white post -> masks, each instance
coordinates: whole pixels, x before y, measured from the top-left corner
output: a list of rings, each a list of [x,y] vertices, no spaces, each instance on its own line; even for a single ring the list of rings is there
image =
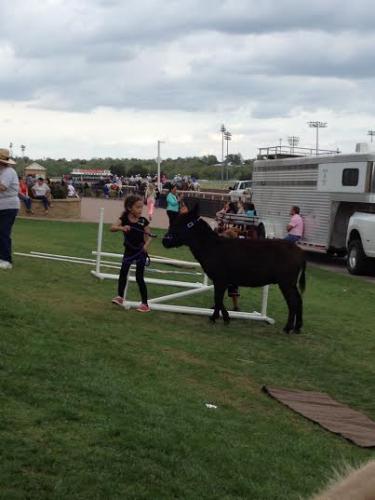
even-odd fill
[[[261,314],[263,316],[267,316],[267,308],[268,300],[269,286],[267,285],[262,288],[262,295]]]
[[[223,124],[222,129],[222,150],[221,167],[221,179],[224,183],[224,133],[225,129]],[[223,130],[224,128],[224,132]]]
[[[161,175],[160,170],[161,161],[160,150],[160,144],[164,142],[165,141],[158,140],[157,143],[157,186],[160,193],[162,189],[160,175]]]
[[[104,214],[104,210],[103,206],[100,210],[98,232],[97,239],[97,243],[96,264],[96,273],[100,273],[100,262],[101,256],[102,242],[103,234]]]

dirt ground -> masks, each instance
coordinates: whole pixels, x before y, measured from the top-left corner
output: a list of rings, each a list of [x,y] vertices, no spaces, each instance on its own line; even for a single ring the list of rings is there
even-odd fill
[[[117,221],[123,211],[123,200],[110,200],[99,198],[82,198],[81,203],[81,220],[89,222],[99,222],[99,212],[100,208],[104,208],[104,223],[111,223]],[[160,209],[156,208],[150,226],[155,228],[168,229],[168,218],[165,209]],[[143,215],[148,218],[147,211],[145,206]]]

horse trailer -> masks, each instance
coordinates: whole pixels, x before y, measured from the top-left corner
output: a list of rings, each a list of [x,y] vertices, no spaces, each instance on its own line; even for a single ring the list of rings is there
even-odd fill
[[[298,205],[304,221],[304,234],[299,244],[307,250],[343,255],[349,253],[347,261],[349,271],[356,274],[362,272],[370,257],[375,257],[375,153],[331,154],[308,156],[299,156],[281,157],[275,154],[260,155],[254,163],[253,180],[253,199],[260,221],[261,229],[266,237],[279,238],[285,237],[291,206]]]

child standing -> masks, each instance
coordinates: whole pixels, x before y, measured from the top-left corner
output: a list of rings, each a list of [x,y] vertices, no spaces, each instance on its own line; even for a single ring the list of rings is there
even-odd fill
[[[130,266],[136,263],[136,279],[141,296],[141,304],[136,310],[140,312],[150,312],[148,304],[147,290],[144,278],[144,271],[147,259],[147,249],[150,243],[151,239],[149,235],[149,223],[147,219],[142,217],[143,203],[142,197],[135,195],[130,195],[125,198],[124,205],[124,211],[117,224],[111,226],[111,232],[115,232],[122,231],[124,235],[124,245],[125,249],[118,284],[118,295],[112,299],[113,304],[122,305],[124,301],[123,298]]]
[[[145,197],[146,197],[147,209],[149,221],[151,221],[153,216],[155,204],[156,194],[156,192],[155,185],[152,183],[150,181],[147,187]]]

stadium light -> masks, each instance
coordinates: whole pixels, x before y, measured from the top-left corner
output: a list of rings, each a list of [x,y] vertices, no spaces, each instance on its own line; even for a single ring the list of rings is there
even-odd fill
[[[319,129],[321,128],[325,128],[327,127],[327,123],[326,122],[314,121],[309,121],[308,124],[310,128],[315,128],[316,130],[316,155],[320,154],[319,153]]]

